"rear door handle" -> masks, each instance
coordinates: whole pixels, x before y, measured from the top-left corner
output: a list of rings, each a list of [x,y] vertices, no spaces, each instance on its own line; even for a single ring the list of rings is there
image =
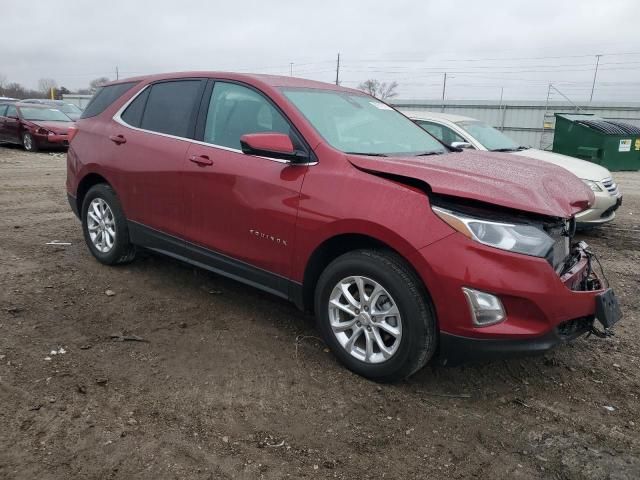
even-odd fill
[[[118,145],[125,143],[126,143],[126,138],[121,134],[117,135],[113,135],[109,136],[109,139]]]
[[[195,156],[197,155],[193,155],[188,159],[192,162],[197,164],[201,166],[209,166],[213,164],[213,162],[207,155],[203,155]]]

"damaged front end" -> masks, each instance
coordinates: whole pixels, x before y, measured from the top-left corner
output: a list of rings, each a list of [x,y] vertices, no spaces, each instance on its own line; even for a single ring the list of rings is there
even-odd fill
[[[622,316],[617,300],[607,281],[603,270],[594,252],[582,241],[575,242],[576,223],[575,217],[567,218],[553,217],[491,206],[476,202],[431,194],[430,199],[433,212],[453,228],[473,241],[495,248],[546,260],[562,283],[571,292],[587,294],[594,298],[595,305],[588,315],[562,322],[557,327],[557,333],[565,339],[570,339],[587,332],[605,336],[609,334],[609,330]],[[600,330],[595,327],[597,319],[605,330]]]
[[[557,327],[558,334],[565,339],[574,338],[584,333],[594,334],[599,337],[606,337],[612,335],[611,328],[622,316],[618,301],[613,291],[610,287],[603,268],[596,255],[584,241],[573,242],[576,229],[575,216],[568,220],[563,220],[544,222],[543,228],[555,242],[545,258],[554,269],[560,278],[561,282],[570,290],[576,292],[590,292],[601,291],[595,296],[596,307],[593,315],[564,322]],[[596,319],[602,325],[603,329],[597,328],[595,324]],[[599,274],[595,271],[598,266]]]
[[[596,255],[583,240],[573,243],[569,254],[560,265],[558,273],[563,284],[569,289],[576,292],[586,292],[601,291],[595,297],[596,305],[594,315],[574,323],[582,325],[582,333],[586,331],[599,337],[606,337],[612,335],[610,328],[622,318],[622,313],[617,299],[614,292],[610,287],[603,268]],[[572,330],[576,329],[576,325],[565,325],[566,323],[559,326],[559,333],[564,335],[573,334]],[[596,328],[595,319],[602,325],[603,330]],[[596,273],[595,264],[597,264],[600,275]]]

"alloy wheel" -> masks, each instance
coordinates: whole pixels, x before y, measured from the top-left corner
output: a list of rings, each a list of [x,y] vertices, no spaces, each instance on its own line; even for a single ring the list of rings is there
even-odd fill
[[[91,202],[87,211],[87,226],[90,239],[96,249],[102,253],[107,253],[113,248],[116,238],[116,229],[114,215],[109,205],[101,198],[94,198]]]
[[[380,363],[388,360],[398,351],[402,336],[402,319],[396,302],[384,287],[372,279],[361,276],[350,276],[343,279],[335,285],[329,298],[329,318],[332,331],[342,347],[353,357],[366,363]]]
[[[30,134],[26,133],[23,136],[23,145],[25,149],[25,150],[30,151],[33,149],[33,140]]]

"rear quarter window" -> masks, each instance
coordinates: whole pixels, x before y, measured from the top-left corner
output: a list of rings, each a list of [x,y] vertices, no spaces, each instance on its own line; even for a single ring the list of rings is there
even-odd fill
[[[129,125],[135,127],[140,127],[144,110],[146,105],[148,96],[151,89],[147,87],[143,92],[138,95],[130,104],[121,115],[122,120]]]
[[[101,87],[93,97],[82,114],[80,118],[87,118],[96,116],[101,113],[126,92],[139,82],[126,82],[123,83]]]

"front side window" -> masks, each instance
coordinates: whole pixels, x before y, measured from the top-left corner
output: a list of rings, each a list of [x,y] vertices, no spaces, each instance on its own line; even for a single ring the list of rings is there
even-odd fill
[[[156,132],[182,137],[189,137],[194,121],[194,113],[201,96],[202,80],[180,80],[157,83],[152,86],[148,96],[140,124],[140,128]]]
[[[473,120],[475,121],[464,121],[456,122],[457,125],[466,131],[488,150],[493,151],[512,151],[519,150],[521,147],[514,141],[498,130],[482,122]]]
[[[71,122],[72,120],[66,115],[57,109],[51,108],[25,107],[21,107],[20,110],[23,119],[31,121],[50,121]]]
[[[341,91],[299,88],[282,88],[283,93],[331,146],[346,153],[384,155],[420,155],[432,153],[443,153],[447,150],[428,133],[404,116],[385,104],[368,95]]]
[[[206,120],[203,140],[208,143],[241,150],[240,137],[245,134],[268,132],[274,132],[283,133],[293,137],[289,123],[275,107],[261,94],[247,87],[233,83],[215,82],[211,97]],[[291,138],[294,144],[296,144],[295,138]]]
[[[450,145],[454,142],[466,142],[466,140],[464,139],[449,127],[439,124],[426,121],[421,121],[419,120],[415,122],[419,125],[432,135],[447,145]]]
[[[7,109],[6,116],[12,118],[16,118],[18,117],[18,113],[16,107],[13,105],[9,105]]]

